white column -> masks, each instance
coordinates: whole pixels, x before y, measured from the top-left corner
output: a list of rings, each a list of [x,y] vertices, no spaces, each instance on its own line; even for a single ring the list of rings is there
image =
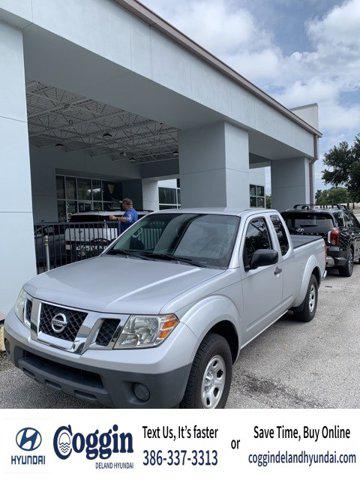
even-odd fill
[[[36,273],[31,192],[31,182],[27,120],[22,32],[0,21],[0,173],[0,270],[1,274],[0,287],[0,312],[7,313],[15,302],[18,291],[24,283]]]
[[[179,170],[180,174],[182,207],[227,207],[240,209],[249,207],[249,146],[248,133],[241,129],[228,123],[221,122],[195,129],[181,131],[179,137]]]
[[[297,159],[276,160],[272,161],[271,165],[272,207],[281,210],[292,208],[295,204],[306,203],[310,203],[310,179],[309,160],[305,158],[295,158]]]
[[[143,210],[150,210],[155,211],[159,210],[159,198],[158,185],[158,181],[150,178],[148,179],[143,179],[142,182],[143,206]]]

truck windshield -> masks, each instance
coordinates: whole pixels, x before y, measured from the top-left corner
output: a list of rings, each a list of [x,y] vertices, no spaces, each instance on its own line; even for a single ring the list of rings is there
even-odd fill
[[[230,260],[238,229],[240,217],[235,216],[211,214],[181,213],[165,213],[163,214],[152,214],[145,217],[139,222],[127,230],[107,253],[111,255],[122,254],[150,259],[183,262],[203,267],[227,269]]]
[[[331,215],[325,213],[309,212],[283,212],[282,215],[285,221],[290,232],[292,233],[301,231],[315,233],[324,233],[329,231],[334,227],[334,223]]]

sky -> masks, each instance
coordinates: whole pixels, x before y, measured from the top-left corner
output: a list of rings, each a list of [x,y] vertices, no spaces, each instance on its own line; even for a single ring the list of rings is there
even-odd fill
[[[323,185],[321,172],[324,168],[321,158],[333,145],[345,140],[352,143],[356,134],[360,133],[360,0],[173,0],[140,0],[146,5],[243,75],[289,108],[315,102],[319,104],[320,129],[323,134],[320,144],[319,154],[320,158],[315,167],[315,188],[330,188]]]

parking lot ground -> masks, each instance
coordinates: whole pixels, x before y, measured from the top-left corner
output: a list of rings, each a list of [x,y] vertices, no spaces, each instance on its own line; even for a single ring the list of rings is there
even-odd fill
[[[311,323],[299,323],[288,314],[255,340],[242,351],[235,366],[232,386],[227,406],[229,408],[360,408],[360,402],[360,266],[356,265],[352,278],[343,278],[336,275],[329,275],[322,283],[317,315]],[[34,382],[13,366],[4,356],[0,354],[0,408],[91,408],[93,405],[43,387]]]

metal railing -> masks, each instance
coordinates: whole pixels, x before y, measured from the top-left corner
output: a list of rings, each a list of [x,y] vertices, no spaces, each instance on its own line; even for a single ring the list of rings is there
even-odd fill
[[[34,235],[37,271],[39,273],[64,265],[81,260],[99,255],[120,233],[120,224],[117,222],[107,222],[87,223],[43,223],[34,225]]]

